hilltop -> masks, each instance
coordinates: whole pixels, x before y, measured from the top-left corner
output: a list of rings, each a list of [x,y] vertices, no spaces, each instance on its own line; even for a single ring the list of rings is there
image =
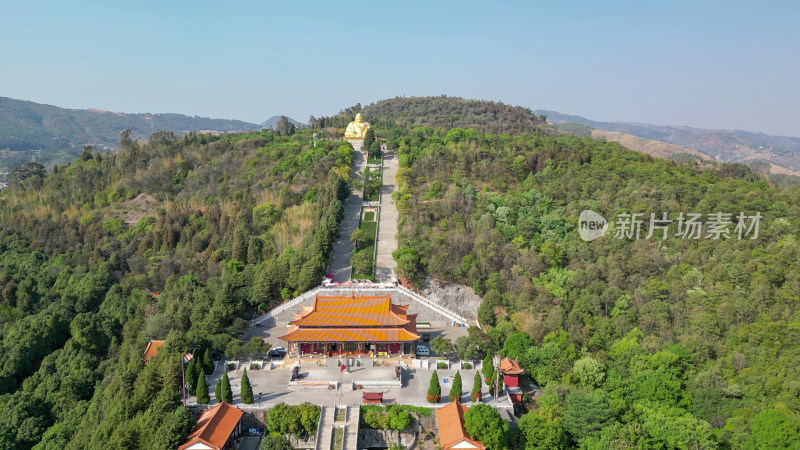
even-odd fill
[[[100,149],[116,147],[120,131],[130,129],[133,140],[140,140],[157,131],[171,131],[175,133],[204,130],[216,132],[245,131],[249,129],[258,129],[259,125],[235,120],[214,119],[176,114],[128,114],[92,109],[68,109],[0,96],[0,172],[4,172],[35,157],[36,161],[46,164],[51,161],[62,164],[77,157],[86,144]]]
[[[499,134],[518,134],[525,133],[547,135],[555,135],[557,131],[529,109],[491,101],[466,99],[456,97],[440,96],[438,97],[398,97],[382,100],[363,107],[359,104],[345,109],[335,116],[312,119],[310,126],[323,128],[328,127],[343,128],[351,121],[356,113],[362,113],[366,121],[372,122],[373,126],[387,128],[396,127],[403,128],[419,126],[452,128],[457,127],[466,129],[473,128],[481,131]]]

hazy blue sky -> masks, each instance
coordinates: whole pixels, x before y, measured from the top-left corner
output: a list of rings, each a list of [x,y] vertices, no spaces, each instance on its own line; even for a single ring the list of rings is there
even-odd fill
[[[734,128],[800,137],[800,2],[599,1],[595,2],[331,2],[163,1],[89,1],[49,2],[0,0],[0,95],[73,108],[95,108],[126,112],[173,112],[260,122],[275,114],[286,114],[305,122],[310,115],[329,115],[358,102],[364,105],[386,97],[448,94],[581,115],[597,120],[619,120],[714,128]]]

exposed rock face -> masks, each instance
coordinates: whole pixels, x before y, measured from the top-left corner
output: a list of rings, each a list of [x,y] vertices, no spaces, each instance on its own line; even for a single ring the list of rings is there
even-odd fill
[[[428,277],[421,283],[420,290],[427,299],[438,304],[447,309],[456,313],[469,320],[476,320],[478,307],[481,305],[482,298],[474,293],[473,289],[469,287],[457,284],[443,282],[434,278]]]

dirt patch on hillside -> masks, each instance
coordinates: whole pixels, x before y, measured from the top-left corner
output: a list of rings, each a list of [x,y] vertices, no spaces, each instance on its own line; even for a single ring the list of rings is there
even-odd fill
[[[157,203],[156,199],[149,195],[143,193],[132,199],[123,202],[121,208],[122,212],[119,217],[128,225],[136,225],[144,216],[151,215],[152,211]]]

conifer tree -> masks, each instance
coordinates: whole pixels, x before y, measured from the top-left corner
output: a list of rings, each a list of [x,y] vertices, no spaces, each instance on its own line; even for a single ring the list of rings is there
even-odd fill
[[[230,381],[226,370],[223,374],[221,383],[222,397],[223,401],[231,405],[233,401],[232,391]]]
[[[197,404],[206,404],[210,403],[210,398],[208,390],[208,386],[206,381],[205,374],[201,372],[198,376],[196,391],[197,393]]]
[[[196,392],[196,380],[198,379],[198,375],[197,358],[193,358],[188,364],[185,370],[185,380],[188,385],[188,390],[189,394],[194,395]]]
[[[427,394],[427,401],[431,403],[438,403],[441,397],[441,388],[439,384],[438,373],[437,371],[433,371]]]
[[[369,153],[369,151],[373,142],[375,142],[374,129],[370,128],[366,130],[365,136],[363,142],[362,147],[364,151]]]
[[[483,361],[482,374],[483,372],[485,382],[488,385],[493,382],[495,376],[495,372],[491,354],[487,352],[487,354]]]
[[[249,378],[247,374],[246,368],[245,367],[241,380],[241,386],[240,397],[243,403],[247,404],[251,404],[253,401],[253,394],[252,387],[249,381]]]
[[[473,387],[471,393],[472,400],[473,402],[477,401],[477,397],[481,394],[482,381],[480,372],[476,371],[474,379]]]
[[[456,401],[460,402],[462,393],[462,379],[459,371],[458,370],[455,376],[454,376],[451,388],[449,394],[449,401],[451,402]]]
[[[214,363],[210,355],[209,349],[206,348],[202,359],[203,365],[203,369],[206,375],[212,375],[214,370]]]
[[[215,387],[214,395],[217,402],[217,403],[221,403],[223,401],[222,386],[222,379],[218,377]]]

